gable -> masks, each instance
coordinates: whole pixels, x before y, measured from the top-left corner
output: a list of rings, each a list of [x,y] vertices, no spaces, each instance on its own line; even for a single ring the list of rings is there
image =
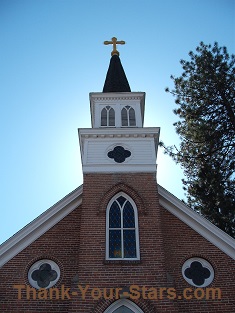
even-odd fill
[[[75,209],[82,204],[82,198],[83,186],[81,185],[76,189],[50,208],[14,235],[0,246],[0,253],[1,257],[0,262],[0,268],[7,262],[37,239]],[[235,259],[235,240],[204,218],[192,210],[165,189],[158,184],[159,200],[161,206],[167,210],[202,236],[222,251],[233,259]]]

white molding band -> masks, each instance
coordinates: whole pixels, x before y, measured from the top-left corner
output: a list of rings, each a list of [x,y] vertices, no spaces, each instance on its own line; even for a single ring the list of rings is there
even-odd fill
[[[225,253],[235,260],[235,240],[210,222],[206,219],[191,209],[187,206],[181,201],[165,189],[158,184],[159,200],[160,204],[166,209],[182,221],[193,229],[198,233]]]
[[[76,189],[54,205],[31,222],[10,238],[0,246],[0,268],[7,262],[37,239],[56,224],[71,212],[79,206],[82,202],[82,185]]]
[[[142,172],[148,172],[152,173],[156,172],[156,160],[159,136],[160,129],[157,127],[150,127],[148,128],[111,128],[89,129],[78,129],[79,135],[81,154],[82,164],[84,173],[105,173]],[[131,153],[131,157],[126,159],[123,163],[116,163],[114,160],[107,157],[107,152],[118,145],[125,146]]]

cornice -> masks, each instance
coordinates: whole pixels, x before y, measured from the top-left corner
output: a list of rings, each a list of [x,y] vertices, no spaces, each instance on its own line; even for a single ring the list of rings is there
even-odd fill
[[[144,133],[142,134],[81,134],[81,137],[84,138],[153,138],[157,136],[157,134],[152,134],[154,133],[148,134],[149,133]]]
[[[109,101],[125,100],[139,100],[143,97],[137,96],[123,96],[121,97],[94,97],[93,100],[96,101],[107,101],[111,102]]]
[[[133,128],[127,127],[129,128],[122,128],[108,127],[110,128],[105,127],[103,128],[84,128],[78,129],[79,135],[84,138],[112,138],[116,137],[121,138],[128,138],[132,137],[133,138],[158,137],[159,135],[160,129],[159,127],[155,127],[137,128],[138,127]]]
[[[108,101],[127,100],[140,100],[145,98],[145,92],[125,92],[121,93],[90,93],[90,100],[91,102],[98,101]]]

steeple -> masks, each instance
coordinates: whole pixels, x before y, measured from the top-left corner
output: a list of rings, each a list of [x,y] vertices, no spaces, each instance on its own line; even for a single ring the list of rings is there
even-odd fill
[[[147,172],[156,173],[156,161],[159,133],[159,128],[143,127],[144,120],[145,92],[131,92],[129,84],[119,58],[119,54],[116,48],[116,44],[124,44],[124,41],[118,41],[114,36],[111,41],[103,42],[106,44],[113,44],[110,63],[104,87],[103,92],[94,92],[90,93],[90,104],[92,128],[88,129],[79,129],[79,136],[83,169],[83,173],[145,173]]]
[[[111,58],[103,89],[104,94],[105,93],[110,92],[131,92],[131,90],[127,79],[123,68],[119,57],[119,53],[116,48],[117,43],[118,44],[125,44],[125,41],[117,41],[117,38],[113,37],[111,41],[106,41],[105,40],[104,45],[113,44],[113,50],[111,53]]]

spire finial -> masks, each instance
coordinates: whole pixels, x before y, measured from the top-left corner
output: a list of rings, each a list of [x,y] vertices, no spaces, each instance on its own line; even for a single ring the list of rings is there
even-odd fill
[[[111,56],[115,55],[119,55],[119,53],[116,48],[117,43],[118,44],[123,44],[121,45],[125,44],[125,41],[117,41],[117,39],[118,38],[114,37],[113,36],[112,41],[104,41],[104,44],[107,45],[112,44],[113,46],[113,51],[111,52]]]

